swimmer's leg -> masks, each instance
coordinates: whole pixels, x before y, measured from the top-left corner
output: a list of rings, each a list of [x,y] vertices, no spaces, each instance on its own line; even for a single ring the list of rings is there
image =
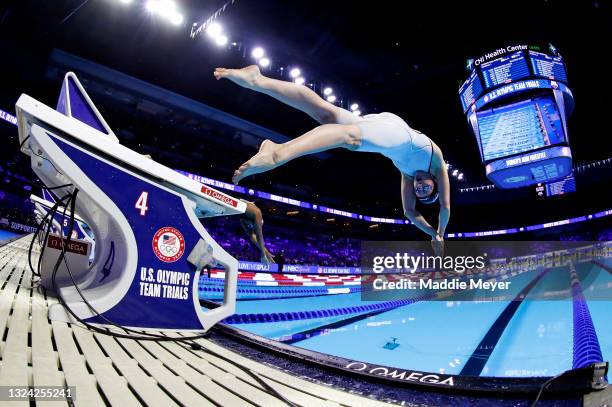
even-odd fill
[[[240,166],[235,172],[232,179],[235,184],[244,178],[251,175],[268,171],[301,156],[312,154],[331,149],[341,147],[353,150],[358,148],[361,144],[361,132],[358,126],[353,124],[324,124],[296,138],[282,144],[276,144],[269,140],[265,140],[262,144],[258,153],[249,160]]]
[[[243,87],[254,90],[258,92],[266,94],[278,100],[307,114],[321,124],[348,124],[353,123],[357,119],[351,113],[324,100],[307,86],[301,85],[291,82],[273,79],[262,75],[257,65],[253,65],[240,69],[235,69],[217,68],[214,73],[215,78],[219,79],[226,78],[234,82]]]

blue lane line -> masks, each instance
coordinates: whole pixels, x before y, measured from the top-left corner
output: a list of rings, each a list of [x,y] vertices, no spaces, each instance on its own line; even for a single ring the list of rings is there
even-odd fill
[[[506,307],[491,326],[462,369],[459,375],[479,376],[484,368],[504,331],[524,299],[527,295],[550,269],[546,269],[533,279]]]
[[[280,288],[259,286],[252,288],[237,288],[237,299],[241,301],[256,300],[269,300],[293,298],[315,297],[331,295],[328,289],[334,289],[335,286],[330,286],[330,288],[320,288],[318,287],[309,289],[300,287],[292,288]],[[209,299],[222,298],[224,291],[224,286],[220,285],[216,286],[210,285],[199,285],[199,291],[200,297]],[[347,294],[361,292],[361,286],[343,286],[342,289],[348,289]]]
[[[326,309],[321,310],[289,312],[254,314],[235,314],[225,319],[223,322],[231,324],[250,323],[268,323],[272,322],[300,320],[323,318],[367,312],[387,311],[425,299],[423,298],[416,298],[414,299],[408,299],[384,302],[375,304],[349,307]]]
[[[322,334],[331,329],[336,329],[373,316],[390,311],[391,310],[386,309],[373,311],[354,316],[321,326],[278,338],[278,341],[287,344],[294,344],[303,340],[311,338]]]
[[[594,363],[604,362],[598,338],[593,324],[591,315],[574,265],[570,263],[570,273],[573,299],[573,369],[584,367]]]
[[[250,301],[273,300],[279,300],[301,298],[309,298],[330,296],[329,292],[324,294],[318,294],[306,295],[308,294],[295,295],[273,296],[265,296],[265,295],[254,297],[245,298],[244,296],[238,295],[237,297],[237,301]],[[211,296],[207,296],[199,297],[204,299],[213,300],[223,300],[223,295],[219,295],[215,297]],[[247,294],[250,295],[256,295],[254,294]]]

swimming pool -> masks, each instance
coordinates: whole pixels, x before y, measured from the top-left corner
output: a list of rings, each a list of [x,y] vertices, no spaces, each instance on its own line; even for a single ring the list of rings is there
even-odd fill
[[[443,301],[362,301],[359,285],[325,286],[257,286],[250,280],[240,280],[236,316],[228,320],[234,327],[268,338],[313,351],[372,364],[439,374],[493,377],[529,377],[552,376],[576,367],[586,359],[597,358],[597,350],[604,361],[612,359],[612,301],[587,299],[580,301],[570,298],[542,301],[542,293],[571,288],[572,284],[570,266],[563,266],[542,274],[537,280],[529,273],[515,275],[510,278],[512,290],[509,297],[513,298],[529,285],[528,293],[523,300],[473,301],[454,300],[452,295]],[[590,263],[574,265],[579,281],[588,277],[593,280],[589,286],[612,287],[612,267]],[[201,283],[201,298],[214,298],[210,288],[220,283],[208,278]],[[593,350],[593,340],[599,348]]]

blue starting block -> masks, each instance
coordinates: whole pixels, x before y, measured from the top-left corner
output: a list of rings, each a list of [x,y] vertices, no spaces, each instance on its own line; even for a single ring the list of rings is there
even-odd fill
[[[73,73],[68,73],[64,80],[57,109],[53,109],[27,95],[22,95],[16,104],[21,150],[30,157],[33,170],[47,187],[61,187],[54,191],[59,198],[77,190],[75,211],[92,231],[96,242],[95,254],[87,272],[72,269],[82,297],[72,283],[58,286],[58,293],[76,316],[85,322],[106,325],[111,321],[122,326],[149,329],[171,329],[206,330],[219,321],[233,314],[235,307],[238,262],[211,238],[198,218],[245,213],[246,206],[244,202],[197,182],[134,151],[122,146]],[[199,302],[198,282],[202,268],[207,265],[222,266],[225,270],[225,285],[223,305],[212,310],[203,310]],[[49,319],[75,322],[74,318],[58,303],[49,308]],[[40,270],[49,274],[53,270]]]

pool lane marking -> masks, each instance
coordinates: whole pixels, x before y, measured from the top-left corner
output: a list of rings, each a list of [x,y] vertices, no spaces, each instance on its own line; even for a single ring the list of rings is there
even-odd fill
[[[387,312],[399,307],[400,306],[390,309],[385,309],[372,311],[357,315],[331,323],[296,333],[277,339],[277,341],[287,344],[293,344],[322,334],[332,329],[337,329],[376,315]],[[411,303],[402,305],[402,306],[409,305]]]
[[[612,267],[609,266],[597,260],[593,260],[590,262],[605,270],[609,273],[612,274]]]
[[[521,291],[506,307],[491,326],[462,369],[460,375],[480,376],[484,367],[488,361],[500,338],[512,318],[523,301],[536,284],[551,270],[546,268],[526,286]]]
[[[328,331],[328,330],[340,328],[373,316],[383,313],[391,311],[398,308],[425,300],[426,298],[415,298],[415,299],[407,301],[405,303],[390,307],[377,310],[370,311],[331,323],[320,326],[282,337],[276,341],[288,344],[294,344],[303,340],[318,336]]]

